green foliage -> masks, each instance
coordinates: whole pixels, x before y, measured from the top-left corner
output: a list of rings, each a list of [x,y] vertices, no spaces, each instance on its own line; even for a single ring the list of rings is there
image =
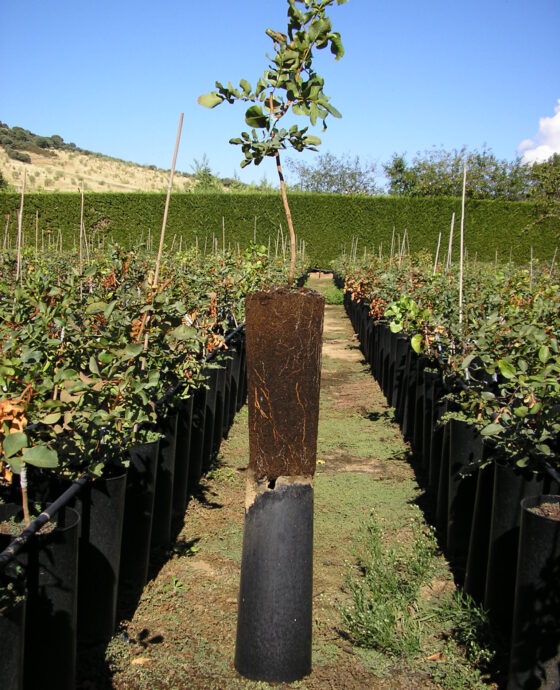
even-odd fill
[[[27,163],[31,163],[31,157],[26,153],[15,149],[11,147],[5,147],[5,150],[9,158],[20,162]]]
[[[352,158],[347,155],[337,156],[328,152],[319,156],[312,164],[293,160],[288,161],[288,167],[297,174],[298,180],[294,187],[300,191],[322,193],[372,195],[381,191],[375,181],[376,167],[374,163],[363,163],[358,156]]]
[[[195,192],[218,192],[222,191],[222,186],[220,181],[217,176],[215,176],[211,169],[209,161],[205,153],[200,161],[194,158],[193,165],[193,170],[197,183],[194,189]]]
[[[467,184],[466,193],[468,198],[481,199],[525,200],[529,197],[531,189],[531,169],[517,158],[512,162],[500,160],[488,149],[468,152],[465,147],[449,152],[442,149],[433,149],[416,155],[410,165],[402,154],[394,154],[392,160],[383,167],[389,182],[389,194],[428,197],[453,196],[461,196],[463,181],[463,165],[467,164]]]
[[[460,216],[460,198],[366,197],[293,193],[290,198],[298,238],[306,240],[306,250],[313,265],[326,268],[339,255],[343,244],[349,249],[352,237],[358,238],[360,250],[377,253],[381,242],[386,256],[390,248],[393,226],[398,233],[407,228],[412,252],[425,249],[435,254],[439,231],[442,231],[442,246],[446,246],[452,212]],[[169,209],[167,238],[183,236],[183,246],[193,245],[197,236],[203,244],[205,236],[211,241],[213,233],[220,235],[224,217],[227,241],[245,248],[252,237],[256,216],[258,241],[266,245],[270,235],[273,247],[280,224],[286,229],[281,199],[278,193],[259,193],[175,194]],[[497,250],[500,261],[507,261],[511,255],[514,262],[528,262],[532,245],[535,258],[551,260],[559,240],[557,222],[551,216],[538,223],[538,210],[534,203],[470,200],[466,204],[465,243],[470,257],[477,255],[479,260],[493,261]],[[165,194],[147,194],[85,193],[84,223],[89,236],[95,228],[123,246],[136,245],[160,230],[165,202]],[[76,193],[26,194],[23,223],[28,244],[35,235],[35,211],[39,212],[40,230],[57,234],[60,227],[65,247],[72,247],[77,236],[80,214],[80,196]],[[7,192],[0,195],[0,219],[10,215],[9,232],[14,247],[20,198],[17,193]],[[454,261],[459,256],[455,248]]]
[[[279,128],[279,122],[290,112],[296,116],[307,116],[313,127],[321,119],[325,130],[327,116],[340,117],[340,113],[330,103],[330,98],[323,92],[324,79],[313,70],[313,51],[329,47],[336,60],[340,59],[344,52],[339,33],[332,31],[332,25],[326,14],[326,9],[334,4],[334,0],[288,0],[288,25],[285,34],[268,28],[265,33],[273,40],[274,54],[268,67],[257,81],[254,89],[249,81],[241,78],[238,89],[229,82],[226,86],[216,81],[216,90],[200,96],[197,102],[204,107],[213,108],[224,102],[232,104],[238,101],[251,104],[245,112],[245,122],[251,131],[243,131],[240,137],[231,139],[230,143],[241,146],[244,157],[241,168],[251,164],[259,165],[265,157],[274,157],[278,159],[279,151],[290,147],[301,153],[304,149],[315,150],[321,142],[319,138],[307,133],[308,127],[300,128],[296,123],[288,128]],[[347,0],[336,0],[337,4],[343,4]]]
[[[358,579],[350,579],[349,584],[353,601],[351,606],[343,609],[343,616],[350,636],[358,645],[374,649],[396,657],[412,657],[420,650],[422,639],[422,629],[417,614],[421,586],[426,583],[433,570],[433,559],[435,552],[435,540],[432,534],[423,531],[418,520],[411,525],[414,536],[412,549],[384,545],[382,527],[373,514],[367,527],[366,553],[359,559],[358,566],[363,576]]]

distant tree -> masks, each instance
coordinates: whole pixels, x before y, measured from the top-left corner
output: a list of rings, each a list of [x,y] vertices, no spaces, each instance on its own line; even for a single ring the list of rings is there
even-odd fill
[[[469,151],[464,147],[459,150],[455,149],[449,152],[442,149],[433,149],[417,155],[409,165],[403,154],[394,154],[390,162],[383,166],[388,182],[388,190],[390,194],[414,196],[460,196],[462,192],[463,166],[467,163],[467,196],[471,198],[490,199],[523,200],[529,197],[531,187],[530,170],[519,158],[511,162],[500,160],[488,149]]]
[[[0,191],[4,191],[7,189],[8,185],[8,184],[4,177],[2,172],[0,170]]]
[[[533,164],[530,173],[533,185],[531,191],[531,198],[536,204],[539,220],[549,217],[560,218],[560,154],[556,152],[553,156],[542,162]]]
[[[380,188],[375,181],[376,167],[374,163],[363,163],[358,156],[338,155],[327,152],[318,156],[314,163],[308,163],[292,160],[288,160],[288,167],[299,177],[295,187],[301,191],[324,193],[372,195],[380,192]]]
[[[56,134],[55,134],[50,137],[52,141],[55,148],[62,148],[64,144],[64,141],[62,137]]]
[[[213,173],[208,159],[205,153],[204,153],[200,161],[194,158],[192,167],[197,183],[194,190],[199,192],[218,191],[222,191],[222,186],[217,176]]]
[[[551,201],[560,202],[560,154],[556,153],[543,162],[533,164],[530,174],[533,185],[531,192],[531,197],[536,200],[547,202]]]

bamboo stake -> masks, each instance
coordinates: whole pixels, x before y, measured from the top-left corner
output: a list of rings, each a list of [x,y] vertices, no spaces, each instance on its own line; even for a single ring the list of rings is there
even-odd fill
[[[531,245],[530,250],[530,289],[532,289],[533,277],[533,262],[534,260],[533,245]]]
[[[225,219],[223,215],[222,217],[222,253],[226,254],[225,253],[226,248],[225,237]]]
[[[154,276],[154,287],[157,287],[158,283],[161,261],[163,250],[166,226],[169,206],[170,197],[172,189],[173,179],[181,134],[183,119],[183,112],[180,116],[172,163],[168,185],[161,232]]]
[[[22,262],[21,258],[22,244],[22,227],[23,213],[26,179],[26,170],[24,169],[23,183],[21,192],[20,207],[18,217],[17,251],[16,272],[16,281],[22,279]]]
[[[268,240],[268,259],[270,259],[271,251],[271,237],[269,233]]]
[[[439,255],[442,236],[441,230],[439,233],[437,246],[436,253],[433,270],[433,274],[435,277],[436,273],[437,267],[439,256]]]
[[[452,260],[453,238],[455,219],[455,212],[453,212],[451,222],[448,250],[447,257],[447,267],[448,271],[451,268]]]
[[[3,250],[7,250],[8,238],[8,232],[10,219],[10,215],[8,215],[5,226],[3,244]]]
[[[382,260],[382,247],[383,243],[381,239],[379,247],[379,259]]]
[[[38,240],[39,220],[39,213],[37,209],[36,211],[36,216],[35,221],[36,219],[35,226],[35,255],[37,258],[38,252]]]
[[[255,216],[254,219],[253,239],[254,244],[256,244],[256,240],[257,224],[257,216]]]
[[[390,260],[392,263],[393,256],[394,258],[395,238],[395,226],[393,226],[392,238],[391,245]]]
[[[464,168],[461,214],[460,239],[460,266],[459,289],[459,324],[461,324],[463,320],[463,281],[464,259],[464,227],[465,207],[466,185],[466,175],[467,169],[465,163]]]
[[[550,272],[549,273],[551,277],[552,275],[556,258],[557,254],[558,247],[556,246],[555,250],[551,264],[550,268]]]

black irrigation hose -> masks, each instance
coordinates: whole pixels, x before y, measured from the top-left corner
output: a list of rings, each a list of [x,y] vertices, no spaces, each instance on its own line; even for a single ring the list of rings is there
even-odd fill
[[[14,558],[17,553],[21,550],[32,536],[40,530],[42,526],[52,519],[52,517],[76,495],[90,479],[90,474],[84,474],[77,480],[52,503],[19,535],[0,553],[0,567],[4,566]]]
[[[0,553],[0,569],[7,565],[26,544],[31,537],[35,534],[62,508],[80,491],[91,478],[90,474],[84,474],[77,480],[52,503],[19,535]],[[179,382],[167,391],[155,404],[158,406],[174,395],[183,383]],[[245,329],[245,321],[239,325],[225,337],[226,345]],[[215,350],[205,355],[205,362],[209,362],[219,354],[221,350]],[[27,426],[26,430],[31,430],[39,425],[37,424]]]

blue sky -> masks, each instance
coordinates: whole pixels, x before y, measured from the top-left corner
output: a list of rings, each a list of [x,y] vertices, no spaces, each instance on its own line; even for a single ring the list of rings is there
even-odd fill
[[[264,28],[285,29],[286,0],[147,1],[143,0],[21,1],[2,4],[0,120],[45,135],[58,134],[84,148],[140,163],[170,167],[180,112],[185,116],[177,168],[188,172],[205,153],[215,173],[231,177],[236,171],[244,181],[275,180],[273,160],[240,170],[240,149],[227,143],[245,129],[242,104],[207,110],[197,105],[197,96],[212,89],[216,80],[236,83],[243,77],[254,83],[268,64],[265,56],[271,45]],[[383,163],[395,152],[413,154],[435,146],[449,149],[490,147],[499,158],[514,159],[521,144],[527,159],[560,149],[560,0],[472,0],[462,4],[439,0],[350,0],[329,10],[334,29],[341,33],[346,55],[337,63],[326,50],[317,54],[316,70],[325,77],[325,91],[344,119],[331,120],[320,150],[360,156],[364,161]]]

